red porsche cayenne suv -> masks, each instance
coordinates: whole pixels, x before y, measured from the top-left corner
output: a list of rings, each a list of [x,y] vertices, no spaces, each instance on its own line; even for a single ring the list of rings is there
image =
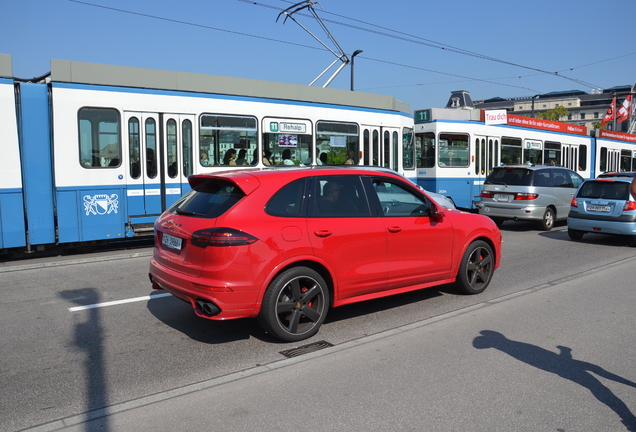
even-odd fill
[[[236,171],[192,176],[189,180],[193,189],[160,216],[155,225],[155,246],[150,268],[151,287],[165,290],[192,305],[197,316],[217,320],[256,317],[265,331],[284,341],[297,341],[313,336],[324,321],[329,308],[453,282],[460,291],[471,294],[480,293],[487,287],[500,263],[501,233],[493,221],[485,216],[442,208],[416,186],[393,171],[364,168],[313,167]]]

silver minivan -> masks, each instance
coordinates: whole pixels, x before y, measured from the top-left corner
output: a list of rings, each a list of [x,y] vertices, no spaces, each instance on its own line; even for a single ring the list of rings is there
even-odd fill
[[[517,165],[496,167],[485,180],[480,196],[482,201],[477,202],[479,213],[490,217],[500,226],[505,220],[526,221],[536,221],[539,228],[546,231],[551,230],[556,220],[565,220],[568,216],[571,201],[575,193],[584,180],[579,174],[567,168],[550,166]]]

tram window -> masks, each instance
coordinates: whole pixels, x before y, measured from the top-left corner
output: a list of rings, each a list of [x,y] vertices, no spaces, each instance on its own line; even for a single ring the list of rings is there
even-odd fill
[[[415,168],[415,163],[414,165],[415,157],[415,151],[416,149],[413,142],[413,130],[409,128],[403,128],[402,142],[403,152],[403,157],[402,164],[404,169],[411,169]]]
[[[476,156],[475,165],[475,174],[479,175],[480,173],[480,168],[482,175],[484,172],[484,168],[482,165],[482,161],[484,156],[482,154],[483,144],[480,148],[480,139],[476,137],[475,142],[475,158]]]
[[[520,138],[508,137],[501,137],[501,160],[502,164],[506,165],[515,164],[522,164],[522,141]]]
[[[607,168],[607,154],[608,152],[606,147],[601,147],[600,152],[600,156],[599,169],[600,173],[608,171]]]
[[[587,146],[585,145],[580,145],[579,148],[578,170],[584,171],[587,170]]]
[[[398,132],[394,131],[392,134],[392,153],[393,160],[392,158],[393,163],[392,168],[393,170],[398,171]]]
[[[129,119],[128,125],[129,145],[129,165],[130,175],[132,179],[137,179],[141,176],[140,155],[140,131],[139,118],[133,117]]]
[[[188,176],[193,173],[192,169],[193,165],[193,145],[192,141],[193,137],[192,128],[192,122],[187,119],[182,122],[182,148],[183,156],[182,155],[183,166],[182,167],[184,176]]]
[[[416,148],[418,164],[418,167],[430,168],[435,166],[435,134],[431,132],[421,134],[416,134]]]
[[[540,165],[543,164],[543,153],[542,149],[529,149],[527,148],[523,150],[524,156],[523,161],[528,164]]]
[[[439,145],[439,159],[438,164],[442,167],[467,167],[469,164],[469,138],[467,134],[453,134],[445,133],[439,135],[438,141]]]
[[[623,172],[627,171],[631,171],[631,167],[632,151],[630,150],[621,150],[620,155],[621,153],[620,160],[620,171]]]
[[[177,131],[177,122],[173,119],[169,119],[166,124],[167,146],[167,167],[168,177],[172,179],[176,178],[179,170],[178,166],[177,157],[178,152]]]
[[[360,151],[359,136],[359,126],[354,123],[349,123],[325,121],[319,121],[316,125],[316,141],[317,149],[315,157],[318,161],[323,152],[327,159],[327,165],[339,165],[343,164],[350,158],[347,156],[353,154],[353,164],[358,164],[358,156]],[[312,155],[310,150],[306,162],[308,164],[312,162]]]
[[[296,165],[305,164],[308,160],[311,161],[312,155],[312,136],[308,134],[289,134],[265,133],[263,136],[263,142],[267,150],[271,152],[271,156],[269,160],[272,165]]]
[[[365,129],[363,133],[363,141],[364,145],[363,162],[364,165],[370,165],[370,156],[371,152],[370,151],[370,137],[369,130]]]
[[[157,132],[155,119],[151,118],[147,118],[145,123],[145,127],[144,131],[145,135],[146,151],[146,175],[153,180],[157,175]]]
[[[380,166],[380,160],[379,160],[381,156],[379,152],[379,134],[377,130],[374,130],[372,135],[373,159],[372,165],[375,166]]]
[[[200,116],[199,135],[199,146],[200,162],[202,166],[218,165],[222,165],[224,161],[224,156],[234,153],[238,156],[238,152],[243,148],[248,158],[245,164],[249,164],[258,146],[257,132],[257,121],[255,117],[208,114],[204,114]]]
[[[87,168],[117,167],[121,165],[120,115],[118,111],[114,109],[104,108],[83,108],[78,111],[80,163],[82,167]]]
[[[390,157],[391,153],[390,149],[391,145],[390,135],[389,131],[384,131],[383,142],[383,148],[384,152],[383,159],[383,165],[386,169],[390,167]]]
[[[546,164],[553,165],[561,165],[561,143],[557,142],[546,141],[544,151],[544,160]]]

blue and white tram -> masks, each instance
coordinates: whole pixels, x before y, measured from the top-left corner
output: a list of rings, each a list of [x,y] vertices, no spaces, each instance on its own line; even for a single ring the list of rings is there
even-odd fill
[[[3,179],[0,185],[3,203],[11,201],[12,210],[3,204],[0,215],[3,222],[2,249],[13,247],[41,248],[54,244],[67,244],[126,238],[152,233],[152,225],[157,216],[190,188],[186,177],[198,173],[272,165],[351,164],[370,164],[397,168],[402,144],[411,139],[413,121],[409,106],[387,96],[316,87],[196,74],[56,60],[51,60],[51,75],[47,82],[29,83],[11,79],[10,56],[0,56],[0,71],[5,75],[0,80],[1,120],[14,135],[3,136],[3,154],[13,157],[16,170],[11,183]],[[5,224],[3,220],[16,216],[27,221],[27,226]],[[5,234],[4,225],[10,225],[16,232]],[[21,196],[25,196],[23,205],[16,201]]]
[[[594,167],[596,175],[606,172],[615,172],[636,171],[636,135],[613,131],[605,130],[599,130],[596,140],[596,150],[598,157],[596,158]]]
[[[552,164],[571,168],[586,178],[593,176],[593,139],[586,135],[586,128],[581,126],[513,115],[499,112],[499,124],[489,124],[485,118],[490,112],[481,110],[428,109],[415,111],[413,158],[417,163],[416,182],[424,188],[451,197],[459,208],[474,209],[474,201],[478,200],[483,182],[494,166],[505,164]]]

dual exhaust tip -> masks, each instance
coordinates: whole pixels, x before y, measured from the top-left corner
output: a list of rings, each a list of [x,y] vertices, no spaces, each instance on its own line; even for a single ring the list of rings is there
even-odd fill
[[[205,316],[211,317],[212,316],[218,315],[221,311],[219,307],[213,303],[209,301],[203,300],[197,300],[195,303],[195,307],[196,311]]]

